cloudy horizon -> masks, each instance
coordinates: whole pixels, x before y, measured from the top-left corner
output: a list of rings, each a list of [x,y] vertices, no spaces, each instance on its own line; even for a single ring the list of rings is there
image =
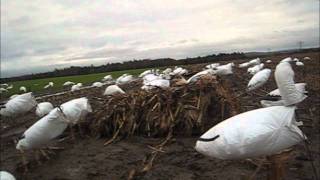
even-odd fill
[[[25,74],[49,71],[54,69],[72,66],[99,65],[115,62],[120,62],[135,59],[151,59],[168,57],[178,59],[197,56],[202,56],[215,53],[241,51],[241,52],[274,50],[298,48],[298,41],[303,41],[303,47],[319,47],[319,0],[280,0],[258,1],[222,0],[218,1],[204,0],[192,0],[188,1],[176,0],[167,1],[161,0],[116,1],[118,0],[102,1],[49,0],[43,1],[31,1],[1,0],[1,77],[15,76]]]

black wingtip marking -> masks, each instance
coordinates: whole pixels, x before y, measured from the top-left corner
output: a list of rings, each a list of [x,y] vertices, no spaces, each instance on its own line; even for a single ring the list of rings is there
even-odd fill
[[[215,136],[212,138],[205,139],[207,138],[201,138],[201,137],[197,140],[199,141],[208,142],[213,141],[220,137],[220,135],[217,135]]]

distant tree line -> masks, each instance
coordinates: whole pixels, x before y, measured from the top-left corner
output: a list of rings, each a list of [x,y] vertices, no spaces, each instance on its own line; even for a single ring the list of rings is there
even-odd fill
[[[98,66],[82,66],[84,67],[77,66],[73,66],[66,68],[60,69],[56,69],[50,72],[40,73],[25,75],[17,77],[1,78],[2,83],[6,82],[15,81],[46,78],[55,77],[59,77],[75,75],[81,75],[97,73],[117,71],[134,69],[147,68],[153,68],[165,66],[172,66],[192,64],[207,63],[213,62],[219,60],[226,60],[243,58],[245,57],[244,53],[236,52],[228,54],[222,53],[215,55],[216,54],[200,57],[200,56],[192,58],[188,58],[176,60],[171,58],[149,59],[135,60],[127,61],[120,63],[108,63],[104,65]]]

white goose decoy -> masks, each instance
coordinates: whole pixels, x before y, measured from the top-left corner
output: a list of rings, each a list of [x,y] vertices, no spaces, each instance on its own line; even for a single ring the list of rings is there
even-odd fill
[[[249,61],[250,65],[257,65],[261,63],[261,62],[260,58],[257,58],[253,59]]]
[[[50,85],[46,85],[45,84],[44,89],[47,89],[51,87]]]
[[[103,83],[99,82],[94,82],[92,85],[92,87],[102,87],[103,85]]]
[[[27,91],[26,87],[22,86],[19,88],[20,91],[27,92]]]
[[[105,77],[101,80],[104,81],[112,81],[113,80],[112,75],[106,75],[108,76],[103,76]]]
[[[214,74],[219,75],[228,75],[233,73],[232,68],[234,65],[233,63],[227,63],[229,64],[219,66],[215,68],[214,73]]]
[[[80,98],[74,99],[62,104],[60,107],[66,119],[69,124],[77,124],[79,120],[83,119],[89,112],[92,112],[92,109],[87,98],[85,97]]]
[[[166,88],[170,87],[170,81],[165,79],[155,79],[155,80],[147,82],[142,83],[145,84],[140,88],[144,90],[149,90],[154,88],[157,87],[162,88]]]
[[[216,71],[210,68],[211,69],[207,69],[197,73],[191,77],[187,80],[187,83],[196,82],[201,76],[206,75],[214,75]]]
[[[284,101],[286,106],[296,104],[304,100],[307,96],[303,93],[300,92],[296,87],[294,81],[294,72],[289,62],[280,62],[276,67],[275,74],[275,78],[281,97]]]
[[[18,94],[14,94],[10,96],[9,99],[12,99],[20,95]]]
[[[8,92],[8,90],[4,88],[0,88],[0,93],[4,92]]]
[[[133,76],[132,75],[124,74],[123,75],[118,78],[117,77],[116,84],[123,84],[131,82],[133,80]]]
[[[68,86],[76,84],[75,83],[70,81],[66,81],[63,85],[64,86]]]
[[[298,58],[294,58],[293,61],[295,62],[299,62],[299,59]]]
[[[306,84],[307,83],[297,83],[295,84],[294,84],[298,92],[299,91],[301,93],[305,94],[309,92],[305,90],[307,89],[305,88]],[[274,90],[267,94],[270,96],[280,96],[280,92],[279,89],[276,89]]]
[[[14,176],[8,172],[4,171],[0,171],[0,180],[16,180]]]
[[[80,90],[81,86],[78,86],[78,84],[76,84],[71,87],[71,92],[77,91]]]
[[[23,94],[19,95],[18,95],[9,100],[4,106],[5,106],[5,108],[1,108],[0,113],[1,115],[5,116],[12,117],[25,113],[29,111],[37,105],[37,103],[31,92]]]
[[[44,89],[50,88],[54,86],[54,83],[53,82],[49,82],[48,84],[44,86]]]
[[[138,76],[138,77],[142,78],[143,77],[146,75],[151,74],[153,74],[152,70],[147,70],[143,72]]]
[[[177,67],[177,68],[173,70],[174,71],[169,74],[174,76],[175,75],[184,75],[188,73],[189,72],[185,69],[181,67]]]
[[[240,64],[239,63],[239,68],[244,68],[250,66],[250,63],[249,62],[245,62]]]
[[[13,85],[12,84],[5,89],[9,90],[13,88]]]
[[[304,63],[299,61],[295,63],[297,64],[295,65],[300,66],[304,66]]]
[[[267,60],[266,63],[272,63],[272,61],[271,60]]]
[[[6,87],[10,86],[6,83],[2,83],[4,84],[0,84],[0,87]]]
[[[250,68],[248,68],[247,72],[252,75],[256,74],[258,72],[263,69],[264,65],[263,63],[256,65]]]
[[[208,68],[206,69],[214,69],[218,67],[219,65],[220,67],[220,63],[212,63],[214,64],[210,64],[204,67]]]
[[[52,104],[49,102],[41,102],[43,103],[39,103],[36,108],[36,114],[38,117],[42,117],[46,115],[54,108]]]
[[[280,61],[280,63],[285,62],[292,62],[293,61],[291,57],[288,57]]]
[[[162,73],[166,75],[169,75],[172,71],[172,69],[170,68],[166,68],[165,71],[164,69]]]
[[[260,71],[253,76],[249,82],[247,88],[248,86],[248,91],[251,91],[260,87],[264,85],[268,80],[271,74],[271,70],[269,69],[264,69]]]
[[[143,82],[145,83],[153,81],[159,79],[163,79],[161,77],[153,74],[148,74],[143,77]]]
[[[220,159],[242,159],[251,158],[268,155],[272,155],[292,146],[302,141],[305,137],[301,130],[299,129],[295,120],[295,107],[293,106],[288,107],[284,106],[272,106],[274,107],[262,108],[246,112],[235,116],[221,122],[202,135],[196,143],[195,149],[202,154]]]
[[[305,57],[302,59],[307,60],[311,60],[311,58],[309,57]]]
[[[24,138],[20,139],[16,146],[16,149],[21,150],[27,150],[40,148],[45,145],[58,136],[61,135],[68,125],[67,121],[63,113],[60,109],[56,108],[50,112],[50,113],[39,120],[24,132],[23,137]]]
[[[115,85],[112,85],[108,86],[105,90],[105,91],[103,95],[114,95],[119,93],[120,94],[125,94],[125,93],[119,86]]]

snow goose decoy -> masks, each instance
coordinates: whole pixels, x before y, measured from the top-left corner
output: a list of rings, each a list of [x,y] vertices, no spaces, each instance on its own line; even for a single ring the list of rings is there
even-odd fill
[[[112,81],[113,80],[112,75],[106,75],[108,76],[104,76],[102,80],[103,81]]]
[[[0,171],[0,179],[3,180],[16,180],[14,176],[8,172],[4,171]]]
[[[66,81],[63,85],[64,86],[70,86],[75,84],[75,83],[70,81]]]
[[[260,71],[253,76],[249,82],[247,88],[248,86],[248,91],[251,91],[260,87],[264,85],[268,80],[271,74],[271,70],[269,69],[264,69]]]
[[[280,62],[276,67],[275,74],[275,78],[281,97],[284,101],[286,106],[296,104],[304,100],[307,96],[296,88],[294,81],[294,72],[289,62]]]
[[[1,115],[10,117],[14,117],[21,114],[28,112],[37,105],[37,103],[34,97],[31,92],[23,94],[19,95],[18,95],[9,100],[4,106],[5,106],[5,108],[1,108],[0,113]]]
[[[36,108],[36,114],[38,117],[42,117],[46,115],[54,108],[52,104],[49,102],[41,102],[43,103],[39,103]]]
[[[103,85],[103,83],[99,82],[94,82],[92,85],[92,87],[102,87]]]
[[[272,155],[292,146],[302,141],[305,137],[301,130],[297,127],[297,123],[294,118],[295,108],[294,106],[287,107],[285,106],[272,106],[274,107],[262,108],[250,111],[240,114],[223,121],[212,128],[202,135],[196,143],[195,149],[202,154],[220,159],[243,159],[269,155]]]
[[[304,63],[300,61],[299,61],[295,63],[297,67],[298,66],[304,66]]]
[[[23,93],[27,92],[27,91],[26,87],[22,86],[19,88],[19,90],[25,92]]]
[[[108,96],[118,94],[125,94],[125,92],[117,85],[112,85],[108,86],[105,90],[103,95],[107,95]]]
[[[198,80],[201,76],[208,75],[208,74],[210,75],[214,75],[216,71],[210,68],[211,69],[207,69],[197,73],[188,79],[187,82],[188,83],[194,82]]]

